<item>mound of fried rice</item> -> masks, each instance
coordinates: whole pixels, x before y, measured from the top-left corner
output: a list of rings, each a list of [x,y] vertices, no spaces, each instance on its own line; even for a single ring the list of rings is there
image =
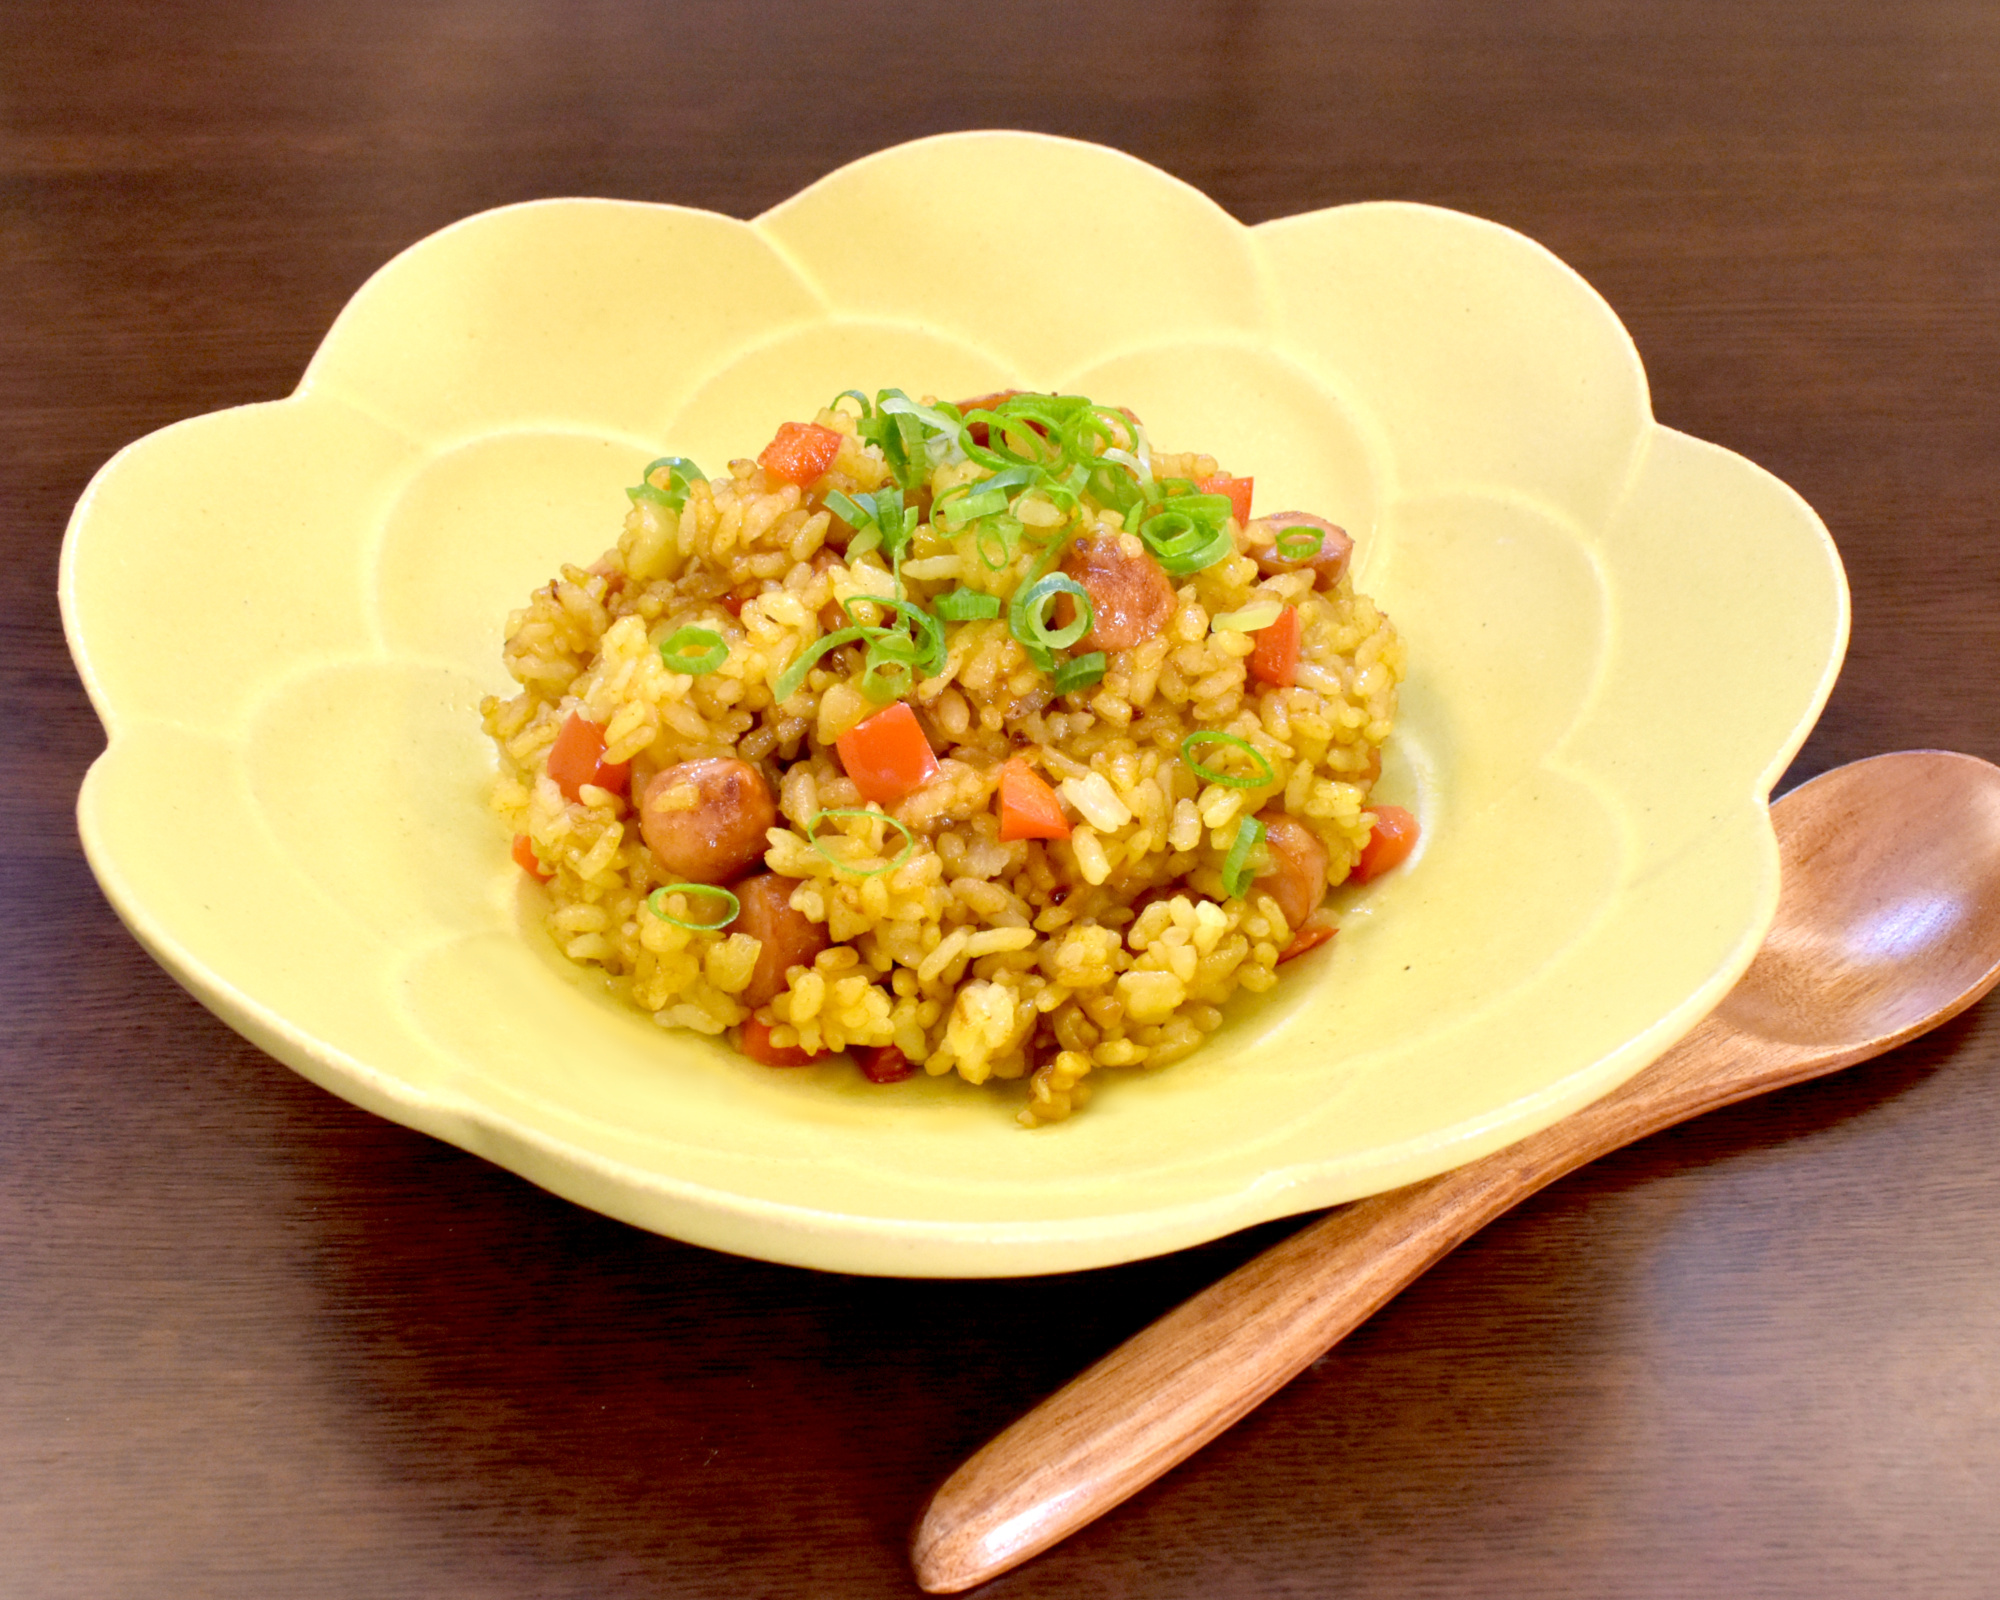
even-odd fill
[[[615,546],[589,566],[567,565],[507,619],[504,662],[521,692],[482,703],[483,724],[500,751],[493,808],[531,852],[550,935],[571,960],[596,966],[659,1024],[742,1041],[754,1029],[770,1061],[840,1052],[1011,1089],[1022,1123],[1058,1122],[1084,1103],[1098,1069],[1164,1066],[1195,1051],[1237,991],[1268,992],[1301,935],[1260,880],[1273,864],[1261,838],[1225,884],[1230,852],[1253,815],[1295,818],[1325,846],[1327,885],[1346,880],[1375,823],[1368,803],[1394,717],[1404,651],[1388,620],[1346,577],[1316,589],[1312,570],[1272,571],[1273,526],[1230,516],[1226,555],[1175,579],[1165,624],[1135,645],[1106,652],[1101,680],[1058,694],[1009,624],[1007,600],[1048,563],[1051,542],[1130,532],[1114,508],[1025,495],[1012,508],[1028,536],[996,567],[994,543],[928,520],[930,504],[991,469],[947,450],[910,497],[922,516],[896,564],[832,511],[892,485],[891,463],[839,402],[813,420],[841,437],[830,468],[803,486],[746,457],[673,497],[635,494]],[[778,806],[760,867],[794,882],[789,905],[825,928],[828,944],[761,1007],[743,1003],[760,941],[723,925],[699,895],[659,893],[681,880],[648,849],[634,802],[654,773],[718,755],[753,765]],[[835,741],[883,708],[863,692],[859,644],[825,652],[782,702],[775,695],[787,667],[873,597],[901,594],[920,606],[965,586],[1000,597],[1000,616],[944,623],[943,661],[903,692],[936,755],[936,775],[890,805],[870,804],[843,768]],[[1003,839],[995,792],[1003,762],[1023,759],[1059,797],[1069,837]],[[1298,662],[1289,687],[1254,680],[1245,669],[1258,636],[1213,623],[1271,601],[1299,610]],[[583,783],[570,798],[548,772],[550,751],[573,716],[601,729],[603,767],[629,769],[625,788]],[[1208,782],[1182,746],[1194,730],[1221,730],[1256,750],[1270,781]],[[660,646],[688,627],[721,637],[727,657],[699,674],[675,670]],[[1215,459],[1151,452],[1156,480],[1214,481]]]

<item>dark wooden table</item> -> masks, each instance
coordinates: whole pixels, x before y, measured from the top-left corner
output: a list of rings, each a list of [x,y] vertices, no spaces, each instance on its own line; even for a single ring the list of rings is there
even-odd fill
[[[198,1008],[121,930],[80,858],[71,805],[102,736],[66,656],[54,596],[65,517],[93,470],[123,443],[185,415],[287,393],[346,296],[392,252],[469,211],[574,192],[675,201],[748,217],[871,148],[951,127],[1023,126],[1113,143],[1190,180],[1246,221],[1372,196],[1437,201],[1513,224],[1579,267],[1627,321],[1647,362],[1661,420],[1745,453],[1801,490],[1834,532],[1853,582],[1853,647],[1828,711],[1786,782],[1879,750],[1931,744],[2000,759],[2000,12],[1989,0],[1511,0],[1505,5],[1250,3],[831,6],[326,0],[314,5],[13,2],[0,10],[0,817],[0,1594],[7,1596],[882,1596],[910,1592],[903,1539],[928,1489],[968,1450],[1117,1340],[1283,1231],[1283,1224],[1159,1261],[1047,1280],[955,1283],[850,1279],[723,1257],[615,1225],[309,1087]],[[1238,1429],[1133,1503],[989,1592],[1013,1596],[1991,1596],[2000,1570],[2000,1000],[1867,1069],[1708,1118],[1586,1170],[1477,1239]]]

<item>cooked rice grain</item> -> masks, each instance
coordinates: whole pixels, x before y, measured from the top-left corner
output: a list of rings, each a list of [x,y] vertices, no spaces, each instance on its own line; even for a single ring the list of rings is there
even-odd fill
[[[547,927],[569,958],[599,966],[660,1023],[720,1036],[753,1017],[743,1000],[760,947],[748,934],[676,925],[647,907],[647,895],[673,880],[646,846],[629,800],[654,774],[684,761],[733,755],[762,769],[780,808],[763,865],[797,881],[790,905],[827,929],[832,945],[754,1013],[775,1046],[816,1052],[894,1047],[928,1074],[1024,1084],[1018,1116],[1029,1125],[1063,1120],[1083,1104],[1100,1069],[1167,1064],[1198,1047],[1237,990],[1268,991],[1293,932],[1270,894],[1224,895],[1220,868],[1243,817],[1283,810],[1326,846],[1328,884],[1343,881],[1371,831],[1368,799],[1393,720],[1404,651],[1386,617],[1346,579],[1317,590],[1308,571],[1262,575],[1253,554],[1269,533],[1230,524],[1236,550],[1205,570],[1177,579],[1166,625],[1130,648],[1111,650],[1101,682],[1059,698],[1001,618],[949,624],[943,665],[908,691],[940,759],[935,779],[885,809],[915,840],[880,818],[813,819],[864,805],[832,747],[878,707],[858,691],[855,647],[823,655],[782,705],[773,689],[787,665],[845,617],[841,601],[897,592],[873,530],[854,536],[827,511],[826,494],[865,495],[891,482],[888,465],[843,407],[816,419],[842,436],[833,468],[806,493],[746,459],[712,482],[694,482],[680,511],[637,499],[615,547],[588,567],[567,566],[508,618],[503,660],[522,692],[481,706],[500,758],[493,807],[549,872]],[[901,567],[906,593],[920,603],[963,583],[1004,598],[1029,574],[1030,548],[1001,570],[988,569],[971,538],[922,523]],[[1001,840],[993,800],[1000,764],[1024,756],[1061,796],[1075,825],[1068,840]],[[1255,634],[1211,631],[1211,618],[1269,600],[1298,607],[1302,647],[1294,685],[1278,689],[1246,675]],[[604,764],[630,767],[627,793],[585,784],[568,800],[547,773],[549,752],[572,713],[604,730]],[[1270,781],[1249,789],[1202,781],[1181,757],[1180,740],[1198,726],[1240,737],[1269,763]],[[713,672],[677,673],[657,647],[684,626],[720,635],[729,653]],[[1055,531],[1068,514],[1033,494],[1015,507],[1023,524]],[[1213,475],[1209,457],[1155,455],[1158,475]],[[981,475],[956,462],[931,474],[932,495]],[[677,916],[698,923],[714,911],[679,898]],[[1269,870],[1269,846],[1258,845],[1249,866]]]

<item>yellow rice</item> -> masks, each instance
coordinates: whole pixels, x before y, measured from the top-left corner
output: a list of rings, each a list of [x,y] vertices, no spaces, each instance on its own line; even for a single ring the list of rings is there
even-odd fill
[[[1273,536],[1260,522],[1228,524],[1236,553],[1174,584],[1174,609],[1160,634],[1110,656],[1101,682],[1057,699],[1002,617],[949,625],[944,665],[909,692],[937,747],[937,777],[886,810],[914,833],[915,845],[892,870],[856,875],[903,852],[904,836],[879,817],[820,819],[817,839],[852,838],[835,853],[809,843],[819,812],[864,804],[833,752],[836,738],[879,708],[857,690],[854,647],[825,654],[783,705],[773,687],[843,598],[894,593],[890,569],[825,508],[830,490],[858,496],[890,482],[884,459],[842,407],[815,419],[844,436],[832,469],[806,492],[743,458],[713,482],[695,481],[681,510],[636,500],[614,547],[588,567],[568,565],[507,619],[504,662],[522,692],[483,702],[482,721],[500,751],[493,807],[547,869],[547,930],[570,959],[599,967],[660,1024],[722,1037],[750,1016],[740,1000],[760,948],[747,934],[686,928],[649,910],[646,897],[672,879],[647,850],[627,797],[588,785],[568,801],[545,769],[557,732],[574,712],[605,730],[605,763],[629,763],[634,795],[654,772],[697,757],[735,756],[765,771],[781,812],[763,864],[798,881],[791,905],[828,929],[832,944],[757,1013],[774,1045],[833,1052],[892,1044],[927,1073],[1017,1087],[1019,1119],[1031,1126],[1063,1119],[1083,1103],[1100,1068],[1161,1067],[1195,1050],[1237,990],[1269,991],[1295,932],[1269,893],[1224,894],[1221,868],[1243,817],[1279,810],[1305,823],[1328,849],[1328,883],[1343,881],[1373,826],[1368,797],[1393,720],[1404,650],[1385,616],[1345,578],[1318,591],[1308,570],[1262,576],[1254,556]],[[979,560],[971,538],[921,524],[901,566],[905,590],[919,602],[964,584],[1006,596],[1028,574],[1031,550],[996,572]],[[1059,795],[1074,829],[1068,840],[1000,840],[994,796],[1000,762],[1024,755]],[[1216,616],[1269,600],[1299,607],[1302,636],[1296,684],[1281,689],[1246,678],[1254,634],[1212,630]],[[1202,781],[1181,756],[1181,740],[1196,728],[1228,731],[1263,754],[1272,781],[1249,789]],[[686,625],[718,633],[729,648],[721,667],[697,676],[672,670],[657,646]],[[1156,474],[1201,480],[1218,469],[1207,455],[1154,456]],[[934,469],[933,494],[982,474],[963,460]],[[684,921],[707,921],[713,909],[678,895],[667,903]],[[1061,509],[1027,498],[1018,514],[1061,526]]]

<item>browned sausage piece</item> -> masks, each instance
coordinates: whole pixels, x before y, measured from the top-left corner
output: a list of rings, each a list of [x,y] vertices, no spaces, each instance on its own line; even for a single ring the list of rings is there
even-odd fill
[[[766,833],[776,822],[777,810],[770,789],[756,769],[737,758],[713,757],[679,763],[657,773],[646,783],[640,807],[641,835],[664,871],[688,882],[725,885],[761,859],[767,847]]]
[[[1273,860],[1273,872],[1255,880],[1255,884],[1277,902],[1291,930],[1296,932],[1325,897],[1330,853],[1326,845],[1303,823],[1282,812],[1264,812],[1257,818],[1265,826],[1265,840]]]
[[[786,989],[786,973],[793,966],[809,966],[830,943],[826,927],[792,908],[789,900],[801,880],[772,873],[761,873],[732,885],[742,909],[727,928],[760,940],[762,948],[748,985],[737,998],[754,1010]]]
[[[1305,512],[1289,511],[1271,514],[1258,520],[1269,526],[1276,536],[1282,539],[1286,530],[1295,529],[1318,532],[1323,536],[1316,551],[1300,559],[1288,559],[1269,547],[1260,549],[1256,557],[1260,572],[1267,576],[1309,568],[1313,572],[1315,589],[1332,590],[1347,571],[1354,543],[1344,530],[1324,519]]]
[[[1134,535],[1108,534],[1079,538],[1063,558],[1062,570],[1082,586],[1092,602],[1093,627],[1074,647],[1079,651],[1128,649],[1161,632],[1173,612],[1176,598],[1170,579]]]

